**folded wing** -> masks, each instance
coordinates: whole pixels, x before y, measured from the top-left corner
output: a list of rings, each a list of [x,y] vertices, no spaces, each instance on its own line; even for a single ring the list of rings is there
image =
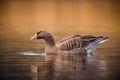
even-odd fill
[[[79,36],[81,35],[74,35],[63,39],[58,42],[57,42],[56,46],[57,46],[59,50],[70,50],[79,48],[83,48],[89,44],[89,42],[90,42],[96,39],[96,37],[91,35]]]

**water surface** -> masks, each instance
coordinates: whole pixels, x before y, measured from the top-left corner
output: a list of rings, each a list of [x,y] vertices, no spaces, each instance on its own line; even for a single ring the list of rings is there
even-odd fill
[[[114,40],[112,41],[110,40],[99,47],[92,55],[84,56],[76,55],[67,57],[63,57],[52,55],[46,55],[44,52],[44,42],[40,41],[30,41],[29,39],[25,38],[5,38],[7,39],[3,38],[0,39],[1,43],[0,50],[0,80],[120,80],[120,53],[119,55],[120,49],[118,48],[119,44],[118,45],[119,41],[113,37],[109,37]]]

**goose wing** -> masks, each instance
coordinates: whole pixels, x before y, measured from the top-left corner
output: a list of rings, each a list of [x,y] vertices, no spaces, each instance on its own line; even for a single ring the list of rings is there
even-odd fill
[[[80,48],[82,48],[89,44],[89,42],[93,41],[93,39],[94,41],[96,37],[91,35],[79,36],[81,35],[74,35],[69,37],[68,37],[61,40],[57,42],[56,46],[57,46],[59,50],[70,50]]]
[[[78,37],[82,37],[79,35],[73,35],[68,37],[67,37],[57,42],[57,43],[61,43],[68,40]]]

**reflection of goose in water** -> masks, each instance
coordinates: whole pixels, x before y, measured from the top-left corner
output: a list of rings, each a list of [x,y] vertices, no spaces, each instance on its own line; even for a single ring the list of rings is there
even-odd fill
[[[99,65],[102,64],[92,56],[88,58],[87,56],[81,55],[73,55],[69,57],[65,57],[57,56],[56,58],[56,55],[46,55],[45,57],[45,61],[43,62],[33,62],[35,63],[31,65],[32,76],[32,80],[64,80],[62,79],[67,80],[88,80],[88,79],[92,80],[96,80],[98,78],[101,80],[105,79],[104,78],[103,75],[105,71],[102,68],[101,70],[101,66],[104,68],[106,67],[104,65]],[[41,63],[43,64],[40,64]]]
[[[78,35],[74,35],[63,39],[59,41],[55,44],[55,42],[53,36],[49,33],[46,31],[42,30],[40,31],[39,31],[36,33],[35,34],[31,39],[31,40],[36,39],[44,39],[46,41],[46,45],[45,52],[48,53],[57,53],[61,52],[64,53],[62,52],[67,53],[75,53],[86,54],[86,52],[88,53],[92,53],[97,47],[98,45],[106,41],[107,40],[109,39],[107,37],[99,36],[98,37],[90,35],[86,35],[82,36]]]
[[[32,80],[38,80],[38,75],[37,77],[38,72],[38,68],[36,64],[31,64],[31,68],[32,76]]]

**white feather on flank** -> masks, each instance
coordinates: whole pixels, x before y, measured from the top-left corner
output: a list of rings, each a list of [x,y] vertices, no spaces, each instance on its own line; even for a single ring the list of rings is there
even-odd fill
[[[85,50],[86,50],[88,54],[91,53],[93,53],[99,45],[109,40],[110,39],[106,39],[101,41],[99,40],[95,42],[90,43],[86,48],[85,46]]]
[[[110,39],[107,39],[102,41],[101,40],[100,44],[105,42],[109,40]]]

